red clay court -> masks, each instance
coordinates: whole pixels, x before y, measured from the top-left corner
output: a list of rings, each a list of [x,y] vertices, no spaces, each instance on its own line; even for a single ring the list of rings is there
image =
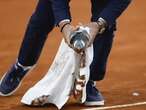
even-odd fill
[[[133,0],[133,2],[120,18],[118,21],[118,28],[112,50],[110,56],[107,70],[107,74],[104,80],[98,83],[97,86],[103,94],[105,98],[106,104],[105,106],[109,106],[131,104],[141,102],[146,102],[146,35],[146,16],[145,11],[146,11],[145,7],[146,1],[144,0]],[[0,78],[4,74],[13,62],[15,62],[18,52],[29,17],[33,11],[34,8],[37,2],[36,0],[0,0]],[[54,57],[62,37],[57,27],[49,36],[42,54],[40,58],[37,66],[24,80],[22,85],[18,91],[13,95],[9,97],[0,97],[0,110],[56,110],[56,108],[52,106],[47,107],[35,108],[25,106],[20,103],[21,98],[26,91],[30,87],[43,77],[47,71]],[[90,5],[89,0],[83,0],[82,5],[77,0],[73,0],[71,4],[72,13],[73,17],[73,23],[76,24],[79,22],[83,22],[84,23],[89,21],[90,17]],[[83,106],[78,104],[71,98],[68,104],[66,104],[63,110],[82,110],[80,109],[96,110],[96,109]],[[123,108],[108,109],[111,110],[146,110],[146,104],[142,105],[129,107]]]

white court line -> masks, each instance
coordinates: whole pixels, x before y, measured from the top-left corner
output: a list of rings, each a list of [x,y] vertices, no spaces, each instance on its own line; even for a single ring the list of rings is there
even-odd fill
[[[117,105],[104,107],[96,107],[92,108],[82,109],[80,110],[107,110],[111,109],[122,108],[131,107],[135,106],[146,105],[146,102],[140,102],[136,103],[129,104]]]

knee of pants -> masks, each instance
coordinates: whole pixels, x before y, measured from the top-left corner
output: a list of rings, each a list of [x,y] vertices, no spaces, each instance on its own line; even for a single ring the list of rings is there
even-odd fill
[[[25,33],[23,41],[21,47],[18,58],[19,62],[23,65],[27,65],[28,66],[32,65],[36,63],[39,57],[45,42],[47,38],[48,33],[53,29],[54,25],[54,20],[52,18],[47,20],[48,19],[43,18],[43,19],[40,17],[38,17],[34,14],[33,14],[30,20]]]
[[[44,31],[48,33],[49,32],[53,29],[55,22],[54,17],[50,18],[52,17],[49,18],[45,17],[47,18],[39,16],[34,13],[31,17],[29,22],[28,26],[35,31]]]

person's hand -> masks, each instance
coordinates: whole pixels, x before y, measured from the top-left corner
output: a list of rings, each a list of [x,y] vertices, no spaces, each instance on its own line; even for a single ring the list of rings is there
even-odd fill
[[[70,46],[71,34],[72,33],[75,31],[75,27],[69,24],[67,24],[64,28],[62,32],[66,43]]]
[[[91,45],[93,42],[97,34],[99,33],[100,27],[96,22],[91,22],[82,26],[89,28],[89,30],[88,35],[89,33],[90,39],[89,37],[88,47],[91,46]]]
[[[91,22],[87,24],[83,25],[80,24],[80,26],[86,27],[89,28],[88,35],[89,33],[90,39],[89,37],[89,42],[88,46],[92,46],[90,45],[92,44],[94,40],[97,35],[97,34],[101,34],[105,31],[107,27],[107,23],[106,20],[100,17],[101,18],[97,18],[99,19],[95,22]]]
[[[75,27],[70,24],[70,22],[65,22],[67,21],[60,23],[59,26],[61,31],[63,35],[63,37],[65,41],[68,45],[69,46],[71,47],[70,42],[71,38],[70,37],[71,33],[72,33],[77,29]]]

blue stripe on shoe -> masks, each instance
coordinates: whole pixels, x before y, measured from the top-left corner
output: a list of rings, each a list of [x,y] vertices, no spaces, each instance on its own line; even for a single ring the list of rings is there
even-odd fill
[[[23,68],[16,64],[14,64],[8,72],[4,74],[0,82],[0,95],[3,96],[8,96],[14,93],[20,85],[23,78],[28,71],[30,69],[24,70]]]

